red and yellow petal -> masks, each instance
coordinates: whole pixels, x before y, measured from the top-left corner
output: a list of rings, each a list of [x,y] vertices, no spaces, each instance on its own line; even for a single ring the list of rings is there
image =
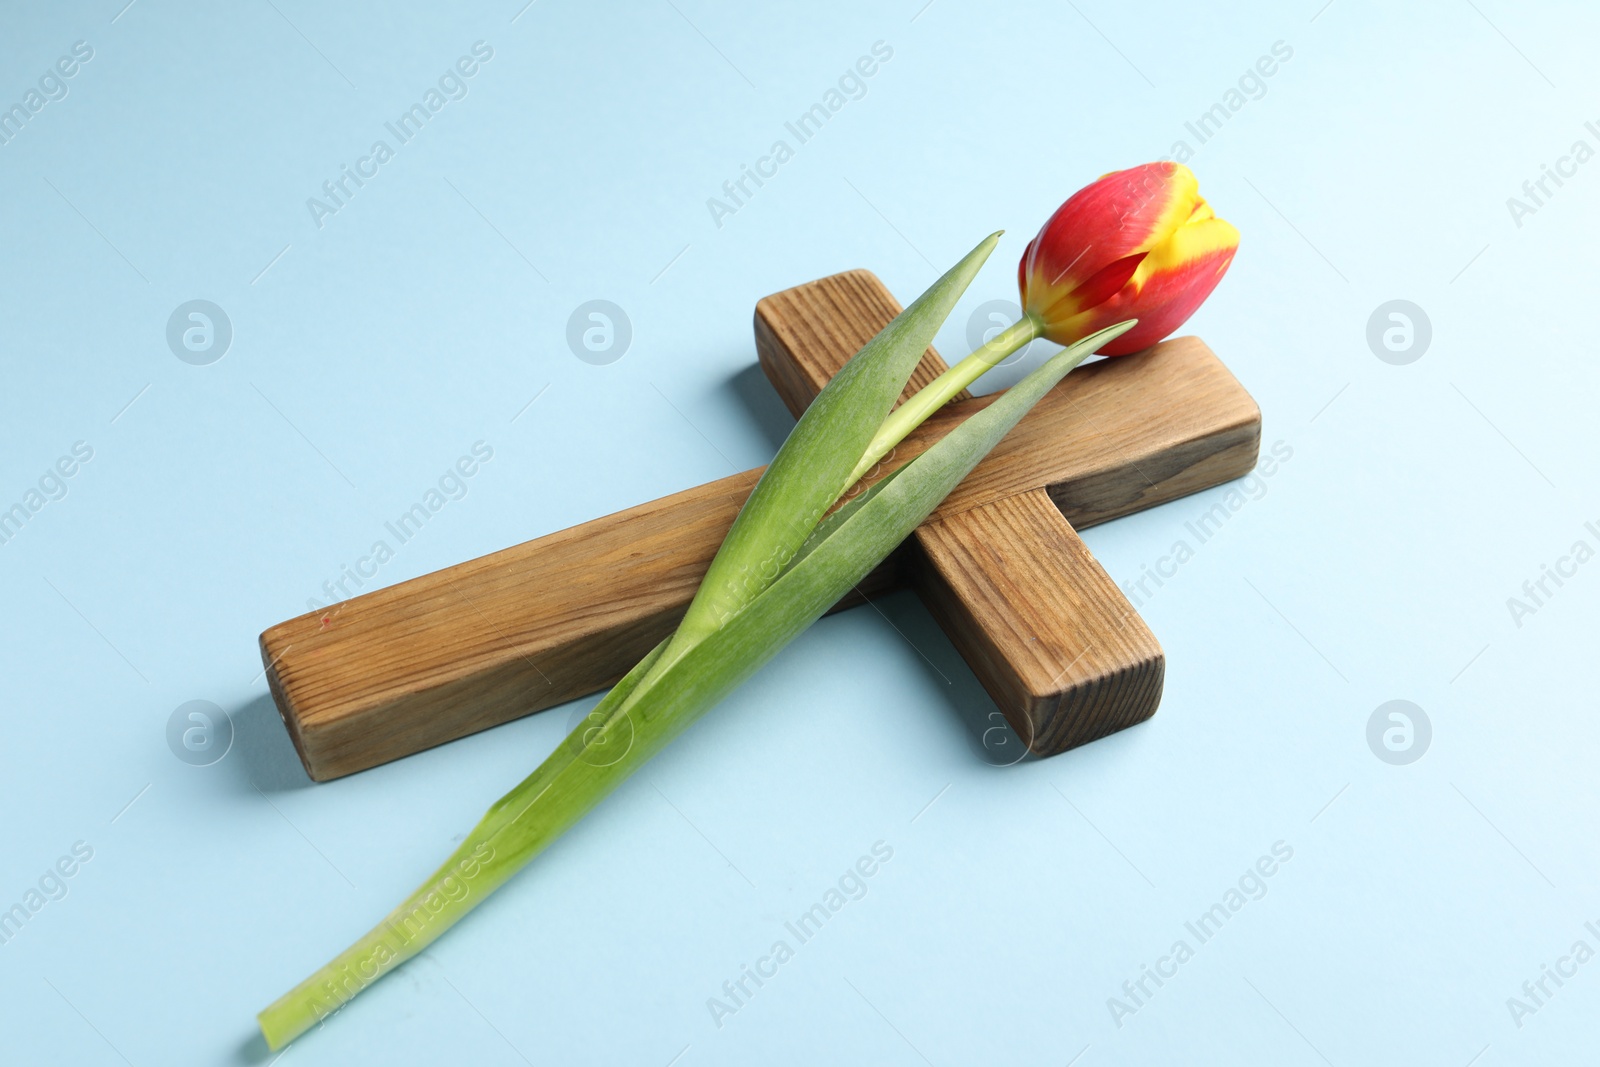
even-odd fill
[[[1179,328],[1211,293],[1231,263],[1239,241],[1238,230],[1217,216],[1199,192],[1193,173],[1179,164],[1158,163],[1116,172],[1091,185],[1064,204],[1029,245],[1018,268],[1025,309],[1044,323],[1044,337],[1066,345],[1102,328],[1130,318],[1140,319],[1137,327],[1101,351],[1110,356],[1142,350]]]
[[[1025,251],[1018,273],[1026,310],[1046,320],[1070,318],[1093,306],[1107,295],[1102,287],[1086,288],[1086,284],[1131,257],[1143,257],[1190,217],[1199,199],[1194,174],[1180,164],[1160,162],[1110,173],[1075,194],[1053,214]]]

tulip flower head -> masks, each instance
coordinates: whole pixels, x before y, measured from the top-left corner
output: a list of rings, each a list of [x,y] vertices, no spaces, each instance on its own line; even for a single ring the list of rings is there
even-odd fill
[[[1186,165],[1159,161],[1107,174],[1073,195],[1052,216],[1027,247],[1018,268],[1023,312],[1036,323],[1040,336],[1066,346],[1113,324],[1135,318],[1139,324],[1102,349],[1102,355],[1124,355],[1149,347],[1178,329],[1211,293],[1231,263],[1239,241],[1238,230],[1216,215],[1198,191],[1198,182]]]
[[[1217,216],[1199,193],[1195,175],[1181,163],[1157,162],[1107,174],[1067,199],[1028,245],[1018,266],[1023,317],[988,340],[900,405],[883,424],[849,480],[854,483],[927,417],[1004,360],[1039,336],[1076,351],[1078,362],[1095,351],[1111,357],[1144,350],[1177,330],[1212,292],[1231,263],[1239,241],[1238,230]]]

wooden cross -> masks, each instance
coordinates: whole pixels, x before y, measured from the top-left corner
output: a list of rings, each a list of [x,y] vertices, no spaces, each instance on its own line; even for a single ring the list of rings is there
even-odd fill
[[[1260,410],[1200,339],[1186,337],[1075,370],[1031,411],[918,530],[839,607],[904,584],[915,588],[1022,741],[1039,755],[1055,754],[1149,718],[1160,701],[1165,663],[1159,643],[1074,531],[1242,476],[1255,465],[1260,437]],[[674,628],[761,469],[740,473],[286,621],[261,634],[270,689],[309,775],[320,782],[374,766],[608,687]],[[875,274],[854,270],[787,290],[758,302],[754,327],[761,366],[796,416],[840,367],[901,310]],[[893,460],[910,459],[988,401],[964,392],[901,445]],[[907,388],[908,396],[946,368],[930,347]]]

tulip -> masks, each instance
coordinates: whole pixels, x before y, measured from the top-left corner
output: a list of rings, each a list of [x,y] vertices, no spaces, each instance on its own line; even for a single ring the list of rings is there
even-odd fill
[[[1040,323],[1040,336],[1064,346],[1117,322],[1137,317],[1139,325],[1102,350],[1104,356],[1124,355],[1149,347],[1178,329],[1211,293],[1232,261],[1239,239],[1238,230],[1217,216],[1199,192],[1193,172],[1181,164],[1160,161],[1108,174],[1067,199],[1026,248],[1018,269],[1024,314]]]
[[[861,477],[932,413],[990,369],[1038,337],[1080,350],[1080,360],[1092,353],[1078,343],[1117,325],[1133,325],[1106,338],[1098,354],[1117,357],[1146,349],[1178,329],[1213,291],[1230,264],[1239,242],[1238,230],[1218,217],[1200,195],[1194,174],[1181,163],[1156,162],[1106,174],[1067,199],[1026,247],[1018,271],[1024,316],[900,405],[882,427],[856,469],[852,481]]]
[[[908,401],[894,406],[929,342],[997,243],[999,234],[988,237],[856,354],[810,404],[741,509],[676,631],[628,673],[533,773],[494,804],[443,866],[376,927],[259,1014],[258,1023],[270,1049],[277,1050],[321,1022],[376,980],[422,951],[522,868],[643,764],[842,598],[897,547],[1041,398],[1091,352],[1121,353],[1147,347],[1182,323],[1213,289],[1232,256],[1238,234],[1211,214],[1186,167],[1153,164],[1107,176],[1068,200],[1028,247],[1021,273],[1025,313],[1021,319]],[[836,509],[844,492],[919,423],[973,379],[1038,336],[1067,346],[913,459]]]

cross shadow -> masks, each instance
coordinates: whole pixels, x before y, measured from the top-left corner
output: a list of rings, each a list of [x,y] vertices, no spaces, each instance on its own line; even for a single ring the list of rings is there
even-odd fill
[[[942,695],[941,703],[953,736],[964,742],[977,760],[995,767],[1006,767],[1038,761],[1042,758],[1029,752],[957,650],[914,592],[901,590],[874,599],[872,603],[905,639],[942,684],[935,687]],[[850,610],[872,611],[871,605]]]
[[[233,746],[221,764],[236,779],[240,790],[250,791],[252,787],[266,793],[279,793],[307,787],[314,784],[306,773],[270,694],[262,693],[239,707],[228,709],[234,731]]]
[[[752,362],[727,379],[723,388],[738,400],[737,409],[745,412],[751,421],[764,435],[775,453],[793,428],[795,421],[757,363]]]

